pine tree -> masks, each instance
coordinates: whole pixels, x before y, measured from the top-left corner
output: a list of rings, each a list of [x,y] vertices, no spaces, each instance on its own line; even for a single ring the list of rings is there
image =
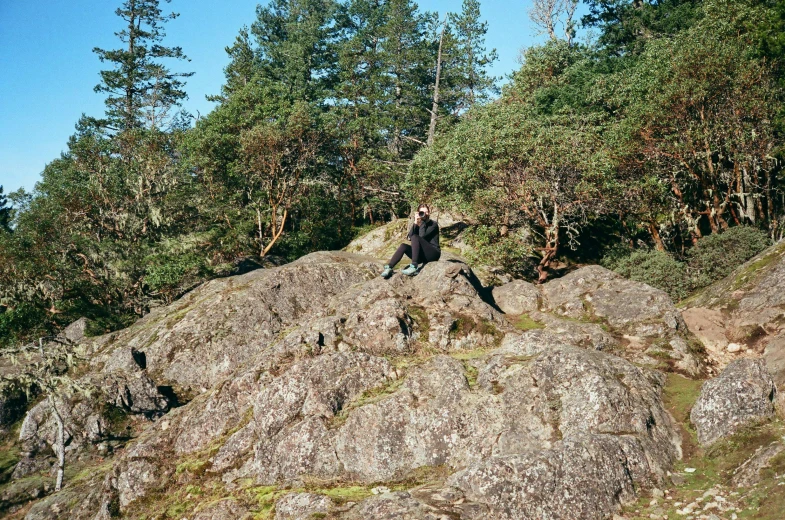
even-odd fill
[[[107,128],[118,131],[144,127],[157,128],[161,127],[162,120],[173,106],[178,106],[186,96],[183,78],[190,76],[194,73],[173,73],[158,60],[169,58],[179,60],[188,60],[180,47],[167,47],[160,44],[166,35],[161,25],[179,16],[175,13],[164,15],[159,5],[161,0],[125,0],[116,13],[126,24],[125,28],[115,34],[126,48],[110,50],[96,48],[92,49],[102,62],[108,62],[114,65],[114,69],[101,71],[101,83],[94,88],[96,92],[109,94],[105,102],[107,107],[106,120],[102,122]]]
[[[0,185],[0,228],[5,230],[10,231],[11,215],[12,208],[8,204],[8,200],[6,195],[4,194],[2,185]]]
[[[269,5],[257,7],[257,19],[250,28],[258,45],[259,65],[262,79],[280,84],[290,101],[322,102],[334,76],[334,45],[335,29],[333,21],[336,4],[333,0],[272,0]]]
[[[489,75],[487,69],[498,57],[496,50],[487,51],[484,40],[488,30],[488,23],[480,21],[480,4],[478,0],[463,0],[461,13],[451,15],[449,19],[455,41],[450,53],[450,61],[446,65],[445,75],[449,77],[455,89],[455,108],[459,111],[464,111],[476,103],[486,101],[498,90],[496,86],[496,78]]]
[[[382,30],[381,58],[384,77],[383,81],[386,123],[386,131],[391,137],[387,147],[395,160],[409,160],[425,142],[430,117],[428,112],[431,106],[431,91],[435,69],[435,55],[434,42],[429,37],[429,30],[436,26],[436,18],[430,13],[418,13],[416,4],[410,0],[388,0],[387,5],[387,16],[385,25]]]
[[[247,27],[243,27],[231,47],[226,47],[225,50],[231,61],[224,70],[226,79],[226,82],[222,89],[223,96],[227,97],[239,89],[247,85],[251,80],[256,71],[256,62],[254,52],[252,48],[249,33]]]

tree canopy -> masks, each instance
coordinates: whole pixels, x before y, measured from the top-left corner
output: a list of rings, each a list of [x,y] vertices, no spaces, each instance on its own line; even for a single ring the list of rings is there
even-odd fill
[[[520,68],[510,74],[501,90],[489,69],[497,54],[484,43],[488,32],[478,0],[463,0],[460,13],[423,13],[412,0],[274,0],[257,8],[256,19],[225,48],[229,60],[214,111],[195,121],[181,110],[188,74],[169,68],[186,60],[184,50],[167,42],[163,28],[176,14],[164,14],[160,0],[124,0],[116,12],[124,24],[117,50],[94,50],[105,67],[96,90],[106,95],[106,113],[80,118],[65,153],[49,162],[33,192],[0,193],[0,345],[51,333],[81,315],[93,318],[91,334],[112,330],[181,295],[206,279],[291,260],[313,250],[341,248],[363,228],[409,214],[412,206],[424,201],[461,215],[471,226],[466,235],[476,261],[499,266],[514,275],[543,281],[561,264],[601,260],[620,269],[678,264],[671,273],[721,273],[715,254],[702,254],[701,244],[732,244],[758,250],[763,239],[782,239],[785,216],[782,169],[785,2],[778,0],[587,0],[588,14],[578,21],[575,1],[535,2],[531,15],[548,36],[547,42],[524,50]],[[688,283],[663,276],[677,297],[706,280],[697,275]],[[593,42],[576,39],[578,26],[596,31]],[[651,247],[658,255],[640,259]]]

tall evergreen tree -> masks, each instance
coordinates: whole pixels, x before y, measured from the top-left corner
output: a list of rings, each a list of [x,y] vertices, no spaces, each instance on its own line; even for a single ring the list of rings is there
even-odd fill
[[[613,54],[622,54],[632,52],[641,52],[644,42],[660,35],[671,35],[690,26],[702,16],[701,4],[704,0],[586,0],[589,10],[588,14],[583,17],[581,21],[584,26],[595,27],[600,30],[599,42],[605,49]]]
[[[124,43],[124,48],[109,50],[97,48],[92,49],[102,62],[108,62],[114,66],[111,70],[100,71],[101,83],[94,88],[96,92],[109,94],[105,101],[107,107],[105,125],[112,130],[120,131],[143,127],[160,128],[161,117],[187,97],[183,79],[194,73],[174,73],[160,63],[161,59],[187,60],[181,48],[160,45],[165,36],[163,24],[177,17],[177,13],[164,15],[160,7],[160,0],[125,0],[115,13],[125,22],[126,28],[114,34]],[[163,0],[168,3],[172,0]]]
[[[230,47],[226,47],[225,50],[231,61],[224,70],[226,82],[222,88],[223,96],[228,96],[247,85],[251,80],[257,69],[257,65],[249,34],[247,27],[243,27],[236,38],[234,44]]]
[[[262,78],[282,85],[290,101],[301,100],[310,102],[322,100],[332,81],[334,70],[333,42],[336,30],[333,22],[336,3],[332,0],[272,0],[269,5],[257,7],[257,19],[250,28],[258,45],[258,56]]]
[[[463,0],[461,13],[450,15],[450,22],[454,36],[455,42],[451,51],[451,60],[447,65],[446,75],[451,76],[456,92],[456,108],[461,111],[469,108],[477,102],[487,101],[494,94],[498,91],[495,78],[489,75],[487,68],[499,58],[495,49],[488,51],[485,46],[485,39],[488,29],[488,23],[481,21],[480,4],[479,0]]]
[[[2,185],[0,185],[0,229],[4,229],[10,231],[11,212],[11,208],[8,204],[8,200],[6,195],[4,194]]]

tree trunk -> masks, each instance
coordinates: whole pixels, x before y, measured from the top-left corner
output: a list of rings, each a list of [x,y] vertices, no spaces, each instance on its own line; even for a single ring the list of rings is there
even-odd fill
[[[440,37],[437,58],[436,74],[433,99],[430,122],[427,141],[428,146],[432,145],[434,140],[439,103],[439,94],[441,70],[443,38],[446,26],[446,17],[445,19]]]
[[[64,425],[62,417],[57,409],[54,398],[50,393],[48,400],[57,424],[57,436],[56,440],[57,462],[57,467],[55,491],[60,491],[62,488],[64,473],[65,458],[64,457],[64,448],[65,438]]]
[[[554,218],[550,226],[545,228],[546,244],[543,257],[537,267],[538,277],[537,283],[542,285],[547,279],[551,265],[557,254],[559,245],[559,228],[558,207],[554,212]]]
[[[500,236],[503,237],[507,237],[509,234],[509,225],[510,221],[509,212],[505,211],[500,229]]]
[[[288,209],[285,208],[280,222],[280,226],[277,230],[273,228],[273,235],[271,240],[267,246],[263,250],[260,256],[264,257],[269,251],[283,232],[285,223],[288,215]]]
[[[659,251],[663,252],[666,250],[665,246],[658,229],[655,223],[652,220],[649,224],[649,230],[653,240],[655,244],[655,248]]]

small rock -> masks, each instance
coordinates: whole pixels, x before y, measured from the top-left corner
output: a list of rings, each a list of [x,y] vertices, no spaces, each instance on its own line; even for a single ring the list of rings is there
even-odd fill
[[[390,492],[389,488],[385,486],[377,486],[372,489],[371,492],[375,495],[385,494]]]
[[[665,497],[665,492],[664,492],[658,488],[653,488],[651,492],[652,496],[656,498],[661,498]]]
[[[729,343],[727,347],[727,351],[730,353],[734,353],[738,352],[742,349],[742,345],[735,343]]]
[[[685,468],[684,472],[685,471],[687,473],[694,473],[696,470],[696,468]]]

